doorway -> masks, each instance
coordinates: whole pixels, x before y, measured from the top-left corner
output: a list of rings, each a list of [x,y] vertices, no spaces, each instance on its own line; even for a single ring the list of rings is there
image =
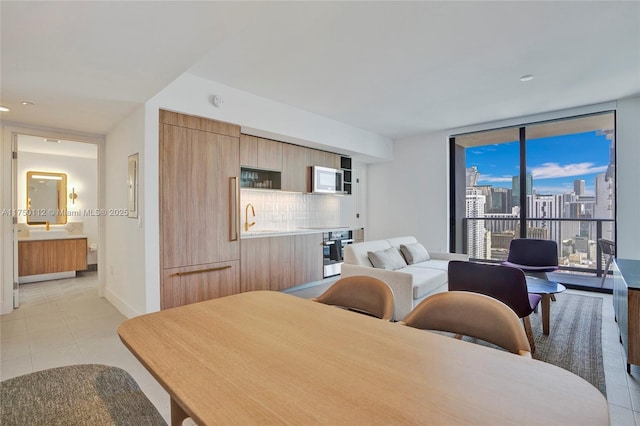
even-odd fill
[[[14,249],[14,284],[14,305],[14,309],[20,305],[19,288],[25,284],[75,276],[75,266],[59,266],[66,271],[47,273],[25,269],[26,257],[22,251],[29,244],[33,245],[46,239],[54,239],[56,244],[67,244],[71,240],[77,241],[86,238],[86,245],[75,249],[73,257],[86,261],[74,263],[84,271],[98,271],[99,231],[100,224],[99,209],[99,182],[98,143],[16,133],[13,149],[16,153],[13,168],[13,203],[16,216],[14,245],[21,249]],[[69,264],[66,254],[60,257],[62,263]],[[51,244],[42,244],[39,250],[44,250]]]

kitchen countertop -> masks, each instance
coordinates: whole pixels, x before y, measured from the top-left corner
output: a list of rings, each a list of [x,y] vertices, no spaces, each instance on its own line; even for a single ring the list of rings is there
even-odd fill
[[[298,228],[287,230],[282,230],[270,229],[250,231],[241,233],[241,239],[282,236],[286,236],[308,234],[321,233],[335,231],[346,231],[360,229],[360,227],[343,227],[338,226],[334,227],[318,227]]]

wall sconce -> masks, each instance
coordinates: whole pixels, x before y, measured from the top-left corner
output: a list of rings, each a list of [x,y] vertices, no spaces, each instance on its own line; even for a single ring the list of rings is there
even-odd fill
[[[78,196],[75,192],[75,188],[73,187],[72,186],[72,191],[69,195],[69,197],[72,201],[72,204],[75,204],[75,200],[76,200]]]

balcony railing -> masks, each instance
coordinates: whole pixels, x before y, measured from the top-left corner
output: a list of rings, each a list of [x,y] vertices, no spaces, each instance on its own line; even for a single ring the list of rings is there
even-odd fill
[[[598,238],[604,238],[615,242],[615,219],[568,219],[544,218],[544,219],[527,219],[527,238],[533,238],[555,240],[558,246],[558,254],[560,271],[594,274],[601,278],[607,259],[603,254],[598,244]],[[490,262],[500,262],[506,259],[511,240],[520,236],[520,218],[502,218],[484,217],[482,218],[463,218],[463,250],[472,260]]]

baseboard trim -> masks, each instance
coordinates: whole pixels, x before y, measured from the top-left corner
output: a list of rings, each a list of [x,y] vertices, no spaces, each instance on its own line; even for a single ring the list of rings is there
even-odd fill
[[[128,318],[132,318],[143,314],[138,312],[128,304],[121,299],[121,298],[108,288],[105,288],[104,293],[107,300],[121,313]]]

